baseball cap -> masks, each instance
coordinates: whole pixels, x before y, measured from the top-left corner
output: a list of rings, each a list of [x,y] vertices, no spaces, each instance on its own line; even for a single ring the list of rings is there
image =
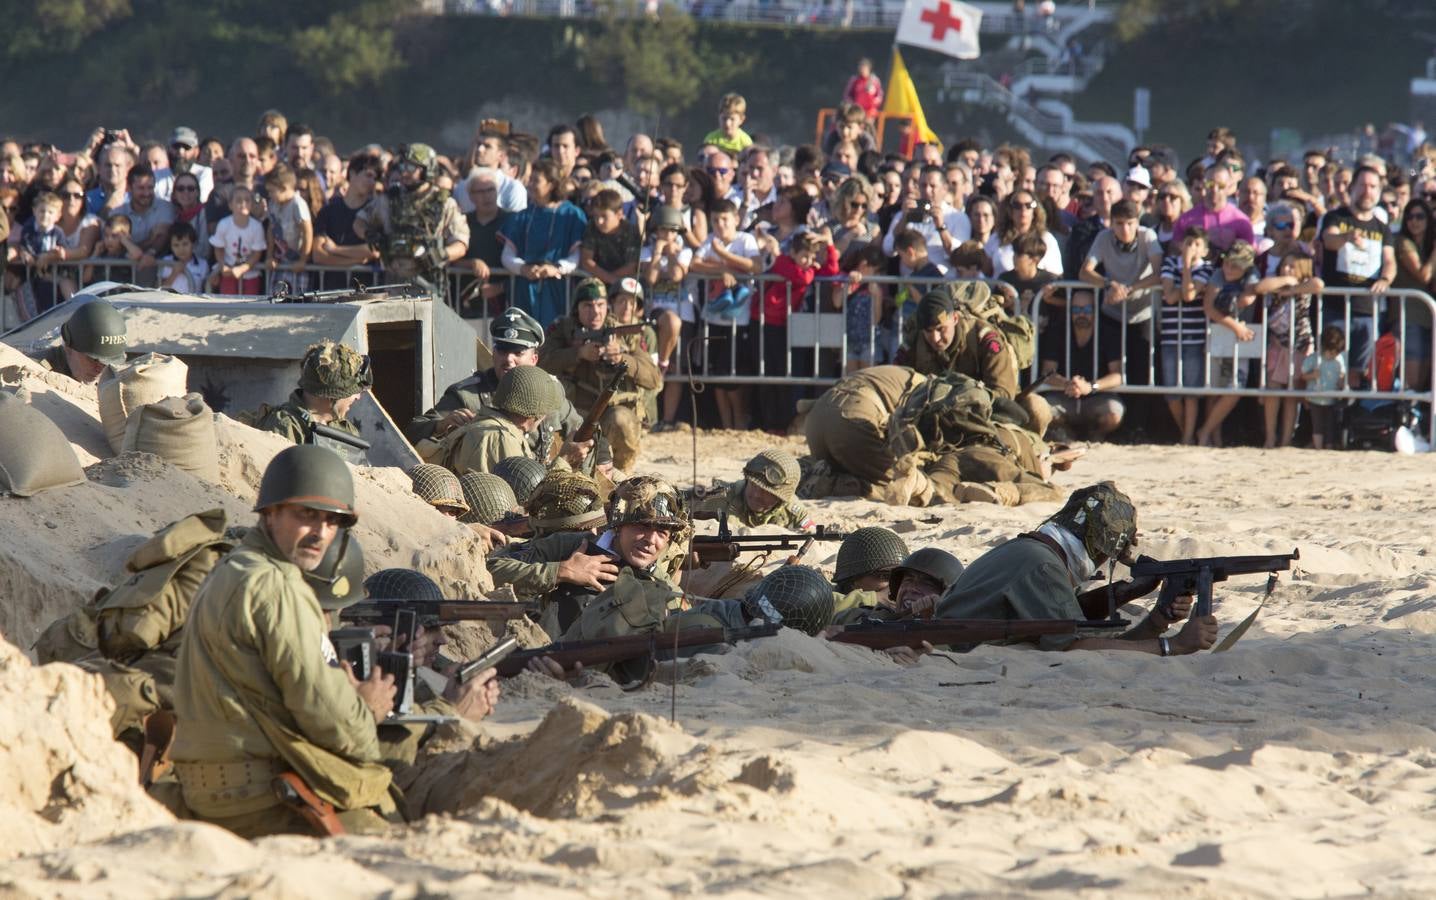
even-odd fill
[[[1173,149],[1166,146],[1158,145],[1150,148],[1150,152],[1146,160],[1146,165],[1149,169],[1153,165],[1160,165],[1167,169],[1175,171],[1178,167],[1178,159]]]
[[[509,307],[491,321],[489,330],[492,343],[496,348],[503,344],[503,349],[520,350],[539,348],[544,342],[544,330],[531,315],[515,307]]]
[[[1146,167],[1140,166],[1134,166],[1128,172],[1125,180],[1149,189],[1152,187],[1151,177]]]
[[[189,148],[194,148],[198,146],[198,137],[196,133],[193,129],[186,126],[181,126],[174,129],[170,137],[170,146],[179,145]]]
[[[825,179],[830,178],[849,178],[852,174],[852,170],[847,164],[840,161],[831,161],[826,164],[821,171],[821,177]]]
[[[624,277],[618,281],[612,293],[613,295],[626,294],[634,296],[641,303],[643,302],[644,296],[641,283],[635,278],[631,277]]]

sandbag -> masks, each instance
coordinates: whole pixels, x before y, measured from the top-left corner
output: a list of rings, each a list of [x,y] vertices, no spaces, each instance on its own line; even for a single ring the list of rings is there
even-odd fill
[[[219,482],[217,435],[212,412],[198,393],[191,393],[182,397],[171,397],[139,408],[131,415],[126,427],[120,452],[137,451],[151,453],[200,478],[213,482]]]
[[[177,357],[153,352],[141,356],[114,370],[114,375],[101,381],[98,387],[98,398],[102,425],[112,450],[122,453],[127,423],[132,413],[144,406],[172,397],[184,397],[187,392],[187,365]]]
[[[75,451],[59,427],[46,416],[12,393],[0,392],[0,489],[15,496],[28,497],[45,490],[82,484],[85,476]]]

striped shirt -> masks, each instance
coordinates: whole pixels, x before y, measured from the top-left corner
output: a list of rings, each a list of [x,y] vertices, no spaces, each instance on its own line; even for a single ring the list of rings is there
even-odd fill
[[[1161,344],[1165,346],[1188,345],[1205,345],[1207,332],[1207,320],[1202,303],[1203,288],[1215,269],[1211,263],[1201,262],[1191,274],[1196,291],[1193,301],[1177,304],[1161,303],[1160,327]],[[1170,283],[1180,291],[1182,280],[1182,258],[1180,254],[1164,256],[1161,273],[1164,285]]]

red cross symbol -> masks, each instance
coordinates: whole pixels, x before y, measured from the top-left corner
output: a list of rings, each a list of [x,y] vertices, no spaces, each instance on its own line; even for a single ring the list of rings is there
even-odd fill
[[[940,0],[935,10],[924,10],[919,19],[932,27],[933,40],[939,42],[943,41],[949,29],[961,32],[963,21],[953,15],[948,0]]]

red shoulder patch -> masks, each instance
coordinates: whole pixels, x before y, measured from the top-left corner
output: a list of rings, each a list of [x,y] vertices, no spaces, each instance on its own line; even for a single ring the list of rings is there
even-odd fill
[[[988,353],[995,355],[1001,352],[1001,344],[996,337],[989,336],[986,340],[984,347]]]

